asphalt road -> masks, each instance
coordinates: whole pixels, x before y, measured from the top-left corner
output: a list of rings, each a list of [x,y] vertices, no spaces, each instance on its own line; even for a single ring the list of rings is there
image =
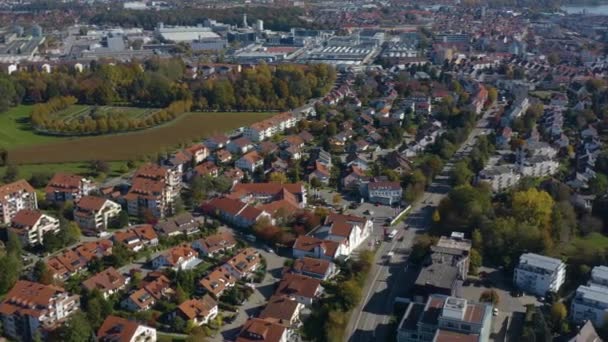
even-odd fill
[[[404,222],[407,229],[403,233],[405,238],[401,241],[395,240],[381,244],[376,255],[374,268],[363,292],[363,300],[354,311],[347,327],[346,340],[350,342],[385,341],[391,334],[390,318],[393,310],[393,304],[396,297],[406,296],[416,277],[416,271],[405,268],[407,260],[408,252],[416,235],[427,229],[430,225],[433,213],[440,201],[450,192],[449,175],[454,163],[469,154],[478,136],[488,134],[491,130],[487,128],[488,119],[493,112],[494,107],[486,111],[466,140],[429,187],[420,200],[413,204],[410,213]],[[391,261],[387,263],[385,258],[390,251],[394,253]]]

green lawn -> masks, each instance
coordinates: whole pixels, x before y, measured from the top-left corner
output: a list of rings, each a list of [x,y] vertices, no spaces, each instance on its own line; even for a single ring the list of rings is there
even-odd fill
[[[33,174],[43,172],[55,173],[58,172],[65,172],[83,175],[84,176],[88,176],[90,171],[87,162],[77,162],[75,163],[63,163],[41,164],[24,164],[18,166],[19,174],[19,178],[29,179]],[[124,162],[108,162],[111,171],[107,176],[112,177],[122,175],[121,170],[125,164]],[[0,175],[4,175],[6,167],[0,167]]]
[[[144,118],[158,111],[158,109],[152,108],[145,108],[117,106],[99,106],[77,105],[73,105],[52,115],[54,118],[59,118],[68,123],[77,118],[90,116],[94,109],[97,113],[102,115],[111,113],[120,114],[124,114],[128,117],[136,119]]]
[[[16,147],[28,146],[64,140],[69,138],[56,137],[40,135],[35,133],[29,123],[29,115],[32,106],[20,106],[10,109],[4,113],[0,113],[0,146],[9,150]]]

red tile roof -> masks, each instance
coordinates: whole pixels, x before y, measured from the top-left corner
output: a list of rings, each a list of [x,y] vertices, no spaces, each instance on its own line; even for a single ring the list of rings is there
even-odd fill
[[[19,280],[6,295],[4,300],[0,305],[0,314],[11,315],[17,313],[23,315],[28,315],[38,317],[46,313],[46,308],[50,306],[52,299],[56,294],[65,292],[64,289],[56,286],[37,283],[24,280]]]
[[[12,224],[15,226],[26,227],[32,227],[39,221],[43,214],[40,210],[34,210],[25,209],[18,211],[15,215],[12,220]]]
[[[317,294],[321,287],[321,281],[317,279],[310,277],[298,274],[288,274],[290,273],[284,275],[278,286],[277,291],[276,289],[275,294],[281,295],[292,296],[299,296],[307,298],[315,298]]]
[[[0,201],[4,201],[6,197],[18,192],[25,192],[34,193],[35,191],[33,187],[25,180],[22,179],[8,184],[0,186]]]
[[[97,338],[99,342],[130,342],[133,338],[140,324],[134,321],[111,315],[106,317],[103,323],[97,332]]]

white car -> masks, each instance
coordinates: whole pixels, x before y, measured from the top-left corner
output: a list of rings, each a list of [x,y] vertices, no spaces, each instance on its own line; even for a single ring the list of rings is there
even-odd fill
[[[500,313],[499,312],[498,308],[494,307],[496,308],[493,308],[493,316],[496,316]]]
[[[111,236],[111,234],[110,233],[106,231],[101,231],[103,232],[99,232],[97,235],[98,238],[105,238]]]

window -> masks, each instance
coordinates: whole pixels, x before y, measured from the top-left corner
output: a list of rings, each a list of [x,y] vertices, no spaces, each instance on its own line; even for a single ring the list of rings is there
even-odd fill
[[[471,331],[471,326],[466,324],[462,324],[461,327],[462,330],[467,331]]]

